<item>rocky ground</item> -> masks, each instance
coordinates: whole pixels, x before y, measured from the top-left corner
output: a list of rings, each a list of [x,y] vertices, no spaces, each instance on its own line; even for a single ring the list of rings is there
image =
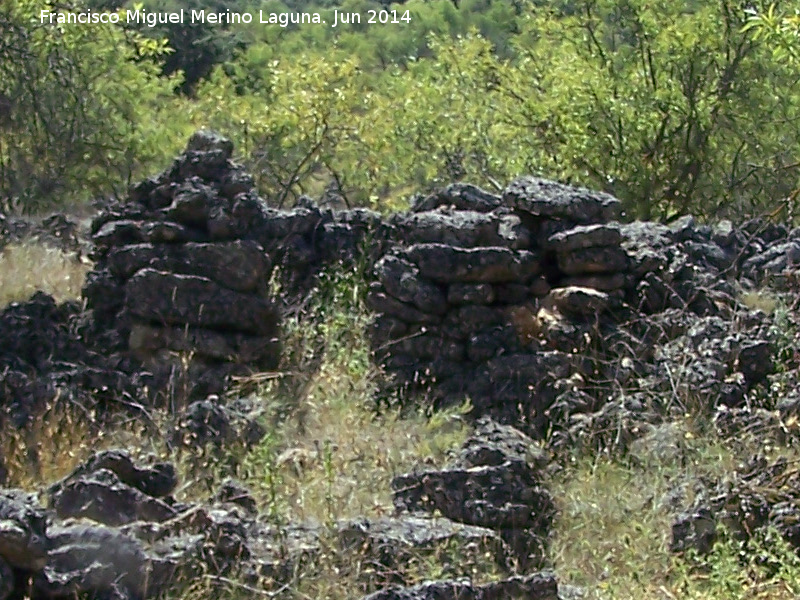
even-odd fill
[[[669,224],[626,221],[619,202],[611,196],[536,178],[514,180],[500,196],[460,183],[413,202],[410,211],[386,217],[366,210],[325,211],[305,197],[293,210],[272,210],[257,194],[251,177],[234,162],[229,141],[200,132],[168,170],[133,187],[125,200],[105,205],[86,230],[66,218],[0,220],[0,240],[14,244],[29,239],[92,259],[80,299],[59,303],[43,292],[0,313],[0,399],[5,488],[0,493],[0,598],[146,598],[164,596],[358,597],[387,599],[623,597],[607,583],[621,572],[622,547],[636,548],[624,520],[665,543],[648,550],[678,564],[648,573],[641,589],[688,596],[717,565],[701,559],[735,546],[741,564],[726,575],[741,584],[743,597],[800,593],[794,574],[778,569],[800,545],[800,510],[794,452],[800,415],[796,391],[800,338],[795,301],[800,260],[800,231],[764,220],[702,224],[687,216]],[[626,497],[620,477],[640,473],[640,516],[621,516],[602,569],[577,566],[583,542],[602,548],[580,516],[596,509],[579,484],[587,468],[610,478],[599,498]],[[322,573],[341,574],[342,587],[321,587]],[[764,557],[765,543],[786,553]],[[392,450],[403,447],[411,455],[396,461]]]

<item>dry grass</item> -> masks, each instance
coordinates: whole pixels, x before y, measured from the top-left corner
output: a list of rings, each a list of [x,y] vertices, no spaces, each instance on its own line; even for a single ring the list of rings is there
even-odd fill
[[[755,291],[747,291],[740,294],[739,299],[749,310],[759,310],[767,314],[772,314],[780,305],[780,297],[767,289],[762,289]]]
[[[587,599],[614,599],[657,600],[684,598],[727,600],[735,598],[796,598],[800,588],[800,562],[789,548],[771,549],[777,560],[793,567],[776,576],[755,565],[743,565],[738,543],[719,544],[711,556],[685,560],[668,552],[671,526],[676,510],[690,506],[694,499],[693,480],[717,481],[733,472],[741,461],[757,450],[746,443],[735,449],[707,437],[693,439],[681,461],[659,463],[654,456],[645,466],[629,464],[604,457],[579,461],[551,482],[551,489],[560,508],[552,553],[556,570],[564,582],[583,587],[588,591]],[[790,448],[773,448],[772,454],[794,455]],[[748,551],[751,556],[763,555],[764,548],[757,546]]]
[[[287,324],[287,348],[289,367],[300,382],[290,386],[274,384],[262,391],[262,401],[276,417],[269,437],[245,459],[246,478],[261,494],[266,504],[280,503],[280,513],[291,520],[329,522],[360,516],[377,516],[392,512],[390,482],[392,477],[424,463],[442,463],[447,452],[461,445],[468,432],[457,409],[432,422],[421,413],[401,414],[400,409],[375,410],[374,397],[378,373],[371,363],[364,328],[367,321],[362,311],[333,311],[318,324],[294,322]],[[322,339],[321,360],[310,366],[305,350],[312,343],[309,338]],[[286,388],[294,391],[293,397],[286,397]],[[267,508],[275,513],[275,505]]]
[[[310,522],[328,525],[320,553],[279,593],[247,587],[233,580],[224,584],[201,577],[173,597],[197,600],[212,597],[238,599],[257,597],[346,599],[362,597],[383,575],[355,552],[342,553],[335,539],[335,522],[353,517],[376,517],[392,512],[390,481],[394,475],[416,468],[442,464],[470,433],[462,418],[462,409],[430,416],[392,408],[375,411],[376,371],[370,360],[364,329],[368,318],[347,281],[339,282],[311,307],[312,318],[287,322],[285,378],[264,382],[253,392],[266,411],[267,438],[254,448],[227,449],[220,455],[195,449],[179,454],[168,451],[160,438],[129,422],[107,430],[92,426],[90,415],[57,404],[25,434],[4,432],[0,442],[13,485],[38,490],[68,473],[95,450],[108,447],[127,447],[177,462],[183,479],[180,499],[204,499],[226,475],[240,477],[253,489],[264,515],[275,523]],[[692,486],[680,486],[701,477],[716,480],[757,449],[744,443],[726,447],[687,423],[687,447],[680,459],[665,463],[656,455],[634,464],[607,458],[579,458],[547,482],[559,506],[551,554],[554,568],[562,582],[583,587],[589,599],[661,600],[679,598],[726,600],[733,598],[786,599],[800,595],[800,562],[793,552],[773,541],[748,555],[771,556],[772,563],[786,566],[776,573],[766,573],[762,566],[744,562],[736,544],[721,544],[711,557],[685,560],[668,553],[672,509],[692,503]],[[490,556],[465,556],[463,548],[448,545],[416,555],[396,576],[407,583],[455,575],[463,566],[478,582],[501,576]],[[17,248],[11,254],[32,257],[43,250]],[[773,453],[790,454],[787,448],[772,448]],[[162,423],[168,416],[154,412]],[[11,263],[4,254],[3,269]]]
[[[0,250],[0,307],[4,307],[12,302],[26,300],[38,290],[51,294],[58,302],[79,298],[82,285],[91,265],[70,254],[33,241],[17,244],[9,244]]]

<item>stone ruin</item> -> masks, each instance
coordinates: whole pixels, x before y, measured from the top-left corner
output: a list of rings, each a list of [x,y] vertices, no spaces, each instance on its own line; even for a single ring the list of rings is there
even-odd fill
[[[233,150],[231,142],[208,135],[194,135],[185,152],[165,173],[134,186],[125,204],[100,216],[92,225],[92,238],[96,248],[96,267],[87,280],[83,293],[97,320],[118,332],[134,354],[152,355],[164,350],[193,353],[200,359],[253,364],[264,369],[276,368],[280,355],[278,308],[266,292],[273,265],[265,250],[252,235],[249,216],[263,207],[251,177],[229,160]]]
[[[361,583],[369,600],[483,599],[558,600],[558,583],[553,573],[525,571],[527,575],[518,575],[516,554],[521,548],[508,543],[508,532],[497,533],[526,510],[543,510],[538,529],[525,528],[519,533],[546,540],[551,514],[550,498],[542,491],[543,507],[533,502],[520,483],[541,468],[526,458],[528,442],[521,433],[486,421],[461,451],[462,461],[492,466],[473,476],[492,510],[483,510],[478,499],[452,518],[424,514],[434,508],[415,507],[408,490],[398,489],[394,498],[412,514],[337,522],[333,539],[324,539],[320,525],[274,523],[258,512],[256,501],[249,490],[235,480],[226,480],[206,501],[178,502],[173,495],[180,481],[173,463],[135,460],[127,450],[106,450],[93,455],[70,474],[47,489],[48,506],[44,508],[36,496],[19,490],[0,489],[0,600],[23,598],[42,600],[80,596],[124,600],[154,598],[175,586],[205,578],[211,587],[233,578],[275,596],[296,578],[299,569],[313,569],[316,561],[333,547],[354,560],[368,564]],[[457,548],[460,560],[446,567],[450,579],[409,587],[399,574],[413,553],[434,554],[445,547]],[[507,578],[481,585],[471,583],[467,578],[489,553]],[[444,513],[453,513],[453,503],[438,493],[434,499]],[[458,471],[444,471],[431,477],[452,477]],[[505,493],[515,500],[510,504],[498,501]]]
[[[765,399],[753,393],[780,377],[783,389],[798,388],[796,375],[774,373],[772,358],[780,332],[772,317],[743,305],[740,293],[765,284],[796,291],[800,261],[800,230],[756,219],[735,227],[730,221],[705,226],[686,216],[669,225],[644,222],[623,223],[619,201],[608,195],[528,176],[511,183],[500,196],[460,183],[415,201],[410,211],[386,218],[363,209],[332,212],[303,197],[292,210],[273,210],[257,195],[252,178],[231,160],[232,145],[213,134],[199,133],[165,173],[134,186],[125,202],[107,205],[91,226],[96,265],[83,288],[89,311],[76,302],[58,305],[43,293],[0,313],[0,405],[15,427],[25,427],[40,408],[55,397],[92,409],[99,404],[142,409],[173,390],[177,354],[191,358],[186,407],[168,436],[177,443],[220,444],[232,439],[254,443],[265,434],[247,401],[222,403],[227,375],[273,369],[280,364],[280,317],[298,307],[325,267],[368,265],[368,304],[376,314],[369,331],[375,360],[389,376],[385,391],[406,401],[448,406],[470,400],[478,424],[476,435],[448,467],[399,475],[393,482],[396,517],[338,524],[343,549],[370,548],[390,573],[410,543],[455,539],[491,551],[511,574],[542,565],[553,511],[553,498],[541,486],[541,465],[522,456],[533,438],[547,439],[551,451],[582,448],[636,452],[636,444],[656,442],[672,418],[686,411],[689,397],[725,438],[751,431],[790,436],[786,423],[800,415],[797,394]],[[84,591],[115,597],[146,597],[186,565],[221,555],[222,574],[235,562],[279,580],[269,528],[250,515],[252,504],[233,484],[229,495],[187,508],[145,482],[128,459],[102,456],[51,490],[51,507],[44,512],[30,496],[8,490],[0,499],[0,520],[28,523],[0,532],[0,598],[19,573],[32,574],[42,598]],[[673,549],[708,548],[718,522],[773,524],[791,541],[799,538],[790,524],[800,515],[794,494],[783,488],[777,502],[759,497],[757,487],[796,477],[780,464],[748,476],[695,502],[674,524]],[[480,587],[454,580],[374,592],[370,599],[555,597],[555,579],[537,574]],[[122,562],[92,563],[105,541],[123,536],[121,559],[160,574],[148,592],[137,576],[119,579]],[[297,561],[313,555],[319,532],[292,526]],[[85,512],[88,497],[106,498],[112,512]],[[741,496],[756,507],[736,513],[729,505]],[[96,522],[88,527],[65,521],[76,516]],[[151,473],[169,476],[169,466],[154,465]],[[235,507],[220,508],[230,497],[244,497]],[[40,532],[42,514],[57,524]],[[393,583],[389,577],[368,585]]]
[[[122,389],[142,405],[181,386],[188,401],[224,392],[226,376],[276,368],[280,360],[280,315],[299,306],[321,271],[330,266],[374,265],[367,303],[377,313],[370,334],[376,360],[394,380],[393,389],[412,400],[425,396],[439,407],[471,399],[476,417],[487,413],[539,436],[574,412],[576,403],[591,411],[604,407],[605,382],[633,373],[640,380],[651,377],[654,318],[687,325],[667,327],[660,339],[667,342],[690,328],[685,312],[701,317],[726,316],[738,309],[736,281],[758,285],[766,274],[782,272],[800,257],[796,232],[768,223],[698,225],[688,216],[669,227],[653,223],[620,223],[621,204],[609,195],[535,178],[519,178],[498,197],[468,184],[455,184],[415,202],[410,211],[386,218],[365,209],[331,211],[304,197],[290,210],[275,210],[256,194],[253,178],[231,160],[232,143],[211,133],[194,134],[185,151],[164,173],[133,186],[126,201],[107,205],[91,225],[96,264],[83,287],[89,313],[72,306],[57,324],[26,316],[27,329],[55,330],[73,365],[92,364],[94,374],[66,380],[90,379],[91,389]],[[63,367],[28,345],[26,353],[0,357],[18,376],[3,379],[16,398],[34,387],[33,373],[47,372],[46,388],[64,381]],[[718,362],[696,368],[725,378],[741,368],[740,352],[761,355],[770,347],[759,331],[739,339]],[[712,389],[735,399],[765,375],[743,366],[744,383],[731,380],[728,390]],[[10,347],[26,345],[6,331]],[[188,374],[179,373],[187,366],[175,356],[191,357]],[[105,383],[100,372],[115,372]]]
[[[429,391],[438,405],[450,405],[470,398],[478,414],[492,414],[508,422],[542,423],[554,381],[569,376],[574,361],[566,351],[547,343],[547,332],[565,319],[576,322],[595,322],[603,312],[621,303],[627,278],[628,256],[621,247],[620,227],[609,222],[620,215],[620,202],[611,196],[535,178],[523,178],[511,184],[500,198],[470,186],[455,185],[417,203],[409,214],[394,219],[400,243],[376,263],[376,282],[371,285],[368,304],[378,314],[370,334],[378,361],[410,392]]]
[[[89,312],[74,303],[57,307],[42,297],[9,308],[0,318],[3,407],[31,407],[56,394],[92,404],[91,398],[120,392],[127,403],[146,407],[159,397],[181,395],[183,401],[202,401],[225,392],[227,376],[277,368],[280,360],[280,315],[297,309],[323,269],[367,267],[369,306],[377,313],[369,332],[376,362],[392,379],[386,391],[414,403],[424,397],[436,407],[471,401],[475,418],[487,414],[538,437],[563,428],[576,428],[568,439],[586,439],[579,431],[631,415],[658,422],[658,397],[675,392],[671,376],[703,393],[711,407],[720,403],[734,407],[770,372],[768,322],[742,308],[737,291],[781,276],[800,259],[800,232],[756,219],[738,228],[727,222],[707,227],[686,216],[670,226],[644,222],[621,223],[621,204],[610,195],[536,178],[520,178],[498,196],[467,184],[454,184],[430,196],[416,199],[410,211],[385,218],[365,209],[332,211],[303,198],[290,210],[271,209],[256,193],[253,179],[231,160],[232,143],[211,133],[199,132],[167,171],[133,186],[125,202],[107,204],[91,226],[96,264],[83,289]],[[726,324],[735,314],[739,329],[734,335]],[[626,393],[609,395],[609,381]]]
[[[230,374],[277,369],[280,359],[280,324],[282,307],[301,300],[314,284],[316,275],[325,265],[358,260],[379,247],[383,222],[377,214],[361,209],[335,213],[318,207],[305,197],[294,210],[286,211],[272,210],[256,192],[253,178],[231,160],[232,142],[202,131],[191,138],[184,153],[164,173],[133,186],[125,201],[107,206],[91,225],[95,264],[82,290],[95,323],[94,337],[109,350],[129,353],[150,365],[162,364],[177,352],[192,356],[192,368],[204,372],[213,371],[219,380]],[[281,297],[269,294],[270,279],[277,268]],[[191,395],[198,398],[222,390],[200,385]],[[374,246],[364,251],[361,244],[368,235]]]

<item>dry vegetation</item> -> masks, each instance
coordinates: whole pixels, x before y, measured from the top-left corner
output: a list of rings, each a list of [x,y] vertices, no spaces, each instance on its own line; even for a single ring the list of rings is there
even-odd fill
[[[72,254],[31,241],[18,244],[10,244],[0,249],[0,308],[11,302],[25,300],[38,290],[51,294],[58,302],[79,298],[85,276],[92,266]]]
[[[462,414],[467,406],[431,416],[397,407],[375,411],[376,371],[370,362],[363,330],[368,318],[348,276],[327,281],[305,317],[294,317],[286,326],[286,371],[260,383],[244,382],[239,393],[256,394],[264,406],[269,435],[255,449],[235,448],[226,453],[172,451],[142,426],[126,422],[100,428],[89,416],[54,399],[52,409],[25,434],[4,431],[1,447],[7,461],[10,484],[36,490],[66,474],[95,449],[120,445],[174,460],[182,470],[181,498],[202,497],[223,477],[237,475],[253,489],[264,513],[277,524],[300,521],[327,524],[357,516],[377,517],[392,511],[389,482],[394,475],[419,466],[442,464],[470,433]],[[800,560],[780,539],[769,535],[745,555],[736,541],[719,544],[711,557],[677,557],[669,554],[670,503],[683,505],[693,497],[690,483],[698,477],[717,478],[756,450],[757,440],[728,447],[702,431],[702,425],[686,421],[686,447],[677,458],[639,461],[577,456],[552,474],[548,484],[560,508],[551,547],[552,566],[564,583],[584,587],[588,598],[652,600],[674,599],[793,598],[800,594]],[[7,248],[0,262],[3,299],[20,299],[38,287],[62,297],[76,297],[84,268],[58,253],[30,245]],[[360,596],[371,567],[337,551],[333,542],[276,597],[343,600]],[[476,580],[500,576],[490,558],[463,557],[447,547],[422,555],[402,573],[405,580],[414,581],[450,575],[447,566],[471,559]],[[272,594],[231,581],[223,585],[199,577],[175,598],[249,598]],[[165,425],[170,417],[163,413],[158,418]],[[791,449],[772,449],[787,454]]]

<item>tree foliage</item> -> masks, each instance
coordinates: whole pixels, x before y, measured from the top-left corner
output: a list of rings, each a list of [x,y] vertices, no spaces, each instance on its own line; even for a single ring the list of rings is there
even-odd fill
[[[114,25],[61,26],[39,22],[39,11],[51,5],[33,0],[18,0],[0,5],[0,112],[0,197],[14,198],[28,209],[109,192],[140,174],[140,166],[164,157],[170,148],[162,144],[164,123],[152,112],[155,106],[167,106],[172,98],[172,83],[158,77],[158,59],[166,49],[160,42],[125,33]]]
[[[159,163],[167,153],[179,147],[193,128],[211,127],[235,139],[240,157],[254,173],[266,198],[284,206],[303,193],[318,195],[331,188],[349,203],[389,209],[403,206],[404,198],[462,178],[495,189],[517,175],[532,173],[603,189],[620,197],[632,216],[666,219],[683,212],[714,216],[771,212],[786,198],[797,198],[800,103],[799,78],[790,50],[781,53],[774,34],[791,41],[791,12],[736,0],[678,3],[663,0],[463,1],[459,11],[451,3],[414,0],[387,8],[409,12],[409,22],[393,25],[271,27],[256,23],[215,30],[219,48],[196,30],[185,38],[170,24],[150,39],[123,27],[52,28],[39,26],[31,16],[38,7],[30,0],[18,0],[4,17],[11,28],[0,49],[0,99],[12,108],[0,126],[1,194],[45,198],[87,182],[107,189]],[[332,3],[313,5],[268,0],[259,5],[263,11],[318,10],[332,23]],[[338,8],[362,13],[388,7],[369,0],[345,0]],[[171,95],[178,75],[191,83],[189,97]],[[256,10],[243,3],[232,3],[230,10]]]

